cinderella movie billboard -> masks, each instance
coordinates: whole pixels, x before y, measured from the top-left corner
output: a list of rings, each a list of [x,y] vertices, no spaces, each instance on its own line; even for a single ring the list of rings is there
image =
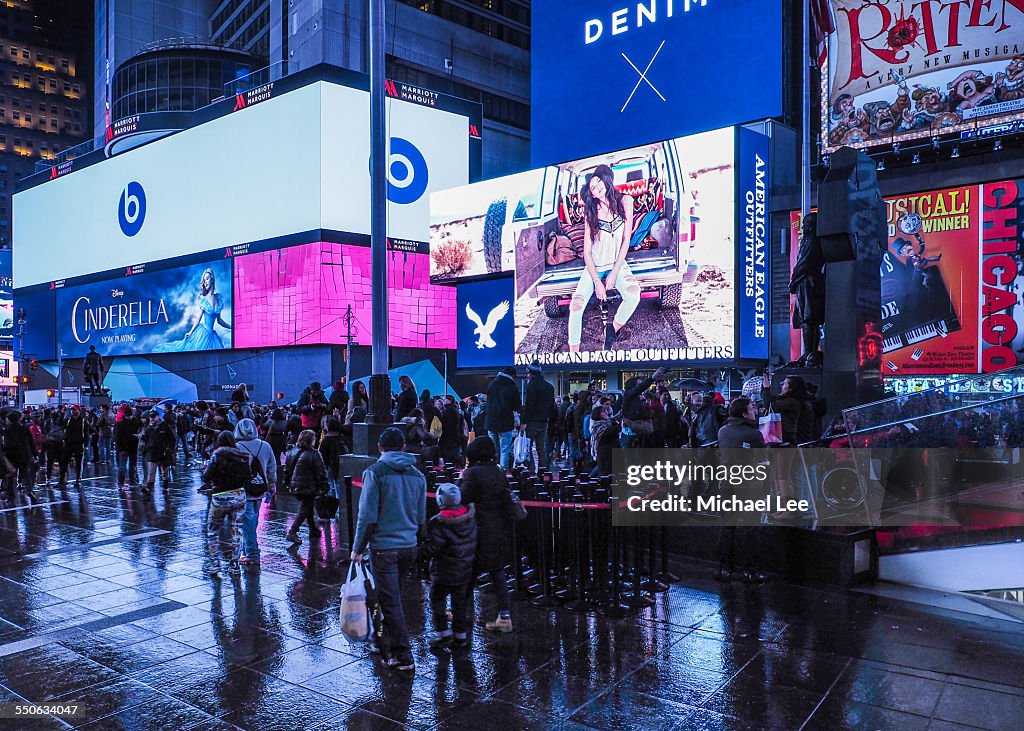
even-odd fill
[[[822,69],[822,135],[827,141],[826,153],[840,146],[864,147],[969,130],[1014,122],[1024,116],[1024,0],[962,0],[958,2],[940,3],[915,0],[830,0],[835,30],[827,36],[827,57]]]
[[[144,267],[129,267],[121,277],[57,288],[56,295],[58,338],[68,358],[83,357],[93,345],[104,356],[206,351],[232,348],[232,260],[225,259],[213,262],[148,272]]]

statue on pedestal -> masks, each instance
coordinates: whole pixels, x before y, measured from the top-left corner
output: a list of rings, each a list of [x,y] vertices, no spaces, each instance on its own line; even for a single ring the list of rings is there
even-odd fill
[[[821,367],[822,357],[820,350],[821,328],[825,319],[825,258],[820,239],[817,235],[817,213],[811,213],[803,218],[799,252],[792,274],[789,291],[795,297],[792,321],[793,327],[802,330],[803,349],[798,364],[807,367]]]

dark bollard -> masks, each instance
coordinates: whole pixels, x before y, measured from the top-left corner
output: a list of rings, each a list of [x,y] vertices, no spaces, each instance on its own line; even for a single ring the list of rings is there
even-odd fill
[[[630,614],[630,608],[623,600],[623,589],[621,580],[623,571],[622,556],[621,529],[616,528],[610,524],[610,510],[609,515],[608,524],[610,536],[611,556],[611,592],[610,601],[602,606],[599,611],[602,615],[612,618],[620,618]],[[609,497],[610,504],[618,499],[614,495]]]
[[[518,526],[523,524],[518,522],[512,522],[512,529],[511,537],[512,549],[512,571],[511,584],[509,592],[510,598],[514,600],[523,600],[528,599],[531,595],[527,590],[528,582],[523,574],[522,559],[522,555],[519,538],[519,530]]]
[[[611,511],[597,510],[589,510],[588,515],[592,580],[589,595],[596,605],[602,606],[610,602],[611,596],[608,589],[609,535],[610,517]],[[594,492],[592,501],[596,503],[608,503],[608,492],[598,487]]]
[[[343,480],[345,493],[346,509],[346,517],[347,539],[351,551],[354,534],[355,514],[355,507],[353,504],[353,479],[351,475],[344,475]]]
[[[574,583],[577,598],[566,604],[566,608],[579,612],[592,610],[595,605],[588,592],[588,580],[590,563],[587,549],[587,515],[594,511],[583,508],[582,503],[584,499],[583,494],[578,492],[574,497],[578,507],[574,509],[573,523],[575,536],[574,547]]]
[[[653,605],[653,599],[643,593],[641,572],[642,564],[642,556],[640,536],[640,531],[638,527],[631,527],[630,532],[632,574],[631,577],[632,593],[624,599],[631,608],[638,609]]]
[[[658,577],[663,583],[668,584],[674,583],[680,581],[680,577],[671,572],[669,568],[668,547],[668,529],[664,527],[659,528],[660,538],[660,572]]]
[[[538,524],[539,548],[538,552],[539,564],[539,583],[541,594],[530,600],[531,604],[542,607],[553,607],[559,604],[552,591],[549,563],[549,553],[551,545],[550,515],[552,510],[547,507],[538,508],[540,514]],[[549,502],[552,496],[542,492],[537,494],[538,502]]]
[[[657,577],[657,555],[655,549],[655,536],[653,527],[647,527],[645,531],[647,535],[647,558],[648,562],[647,573],[647,578],[643,583],[643,588],[646,592],[653,593],[658,593],[667,591],[669,587]]]
[[[577,583],[576,543],[579,529],[578,522],[578,514],[576,508],[559,508],[563,529],[561,533],[561,552],[559,565],[561,573],[560,580],[561,590],[556,592],[556,596],[564,602],[574,601],[580,598]],[[576,495],[571,489],[559,496],[559,502],[577,504]]]

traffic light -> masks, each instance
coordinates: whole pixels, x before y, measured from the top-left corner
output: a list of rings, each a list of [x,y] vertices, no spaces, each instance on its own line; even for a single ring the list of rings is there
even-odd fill
[[[32,359],[30,362],[30,368],[32,371],[36,371],[39,367],[39,363],[37,359]]]
[[[20,379],[23,384],[29,384],[32,378],[28,375],[24,375],[20,377]]]
[[[48,389],[47,392],[47,398],[53,398],[55,395],[55,391],[52,389]]]

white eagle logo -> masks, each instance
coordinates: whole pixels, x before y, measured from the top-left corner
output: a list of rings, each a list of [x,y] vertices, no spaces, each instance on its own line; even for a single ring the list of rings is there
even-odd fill
[[[478,349],[493,349],[497,344],[491,336],[497,325],[509,312],[510,304],[507,299],[494,307],[487,316],[486,324],[480,318],[468,302],[466,306],[466,315],[476,326],[473,333],[478,336],[476,345]]]

